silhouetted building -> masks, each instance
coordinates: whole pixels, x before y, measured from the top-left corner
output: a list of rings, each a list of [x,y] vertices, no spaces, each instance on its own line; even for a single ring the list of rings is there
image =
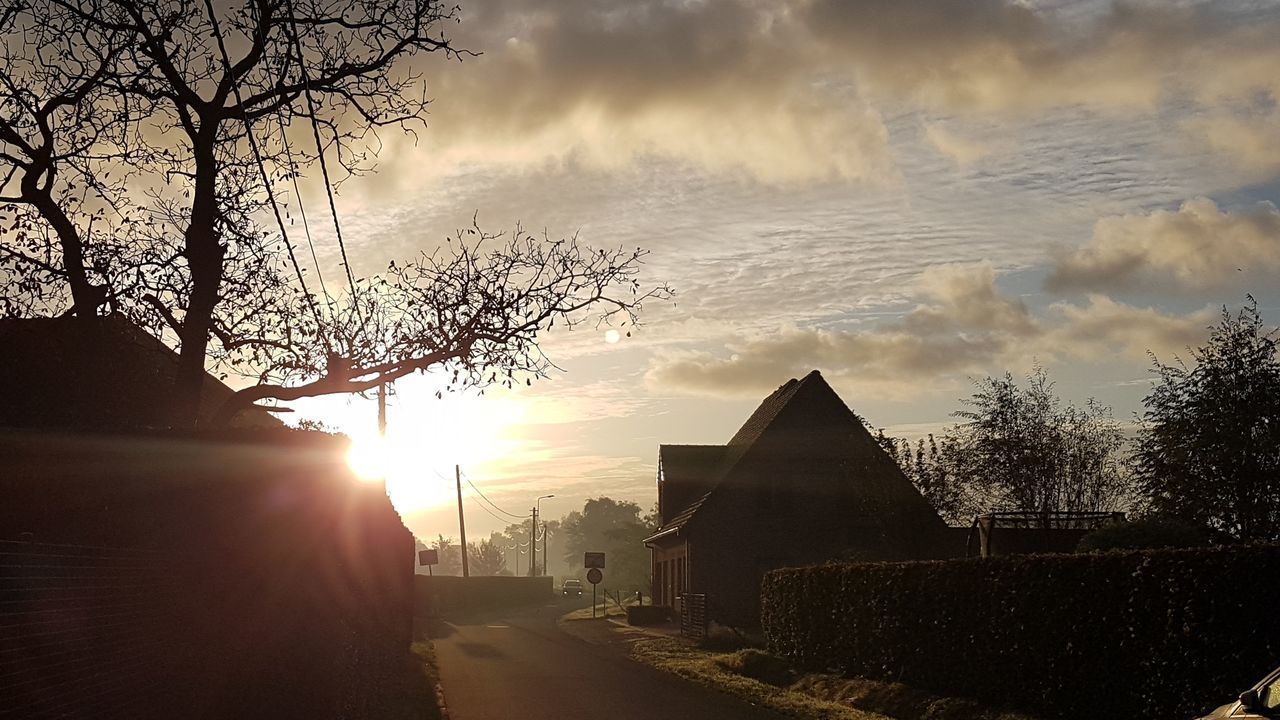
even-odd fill
[[[174,388],[179,356],[161,341],[122,316],[117,314],[92,318],[0,319],[0,427],[89,431],[125,431],[168,427]],[[235,391],[208,373],[203,380],[200,420],[211,418]],[[241,413],[233,424],[238,427],[283,427],[282,423],[263,410],[251,409]]]
[[[658,481],[660,528],[644,542],[652,549],[654,598],[657,604],[674,605],[682,593],[706,593],[709,617],[725,624],[748,626],[758,624],[760,584],[764,572],[781,567],[808,565],[834,560],[908,560],[955,555],[945,547],[951,538],[943,521],[873,438],[861,422],[816,370],[799,380],[791,379],[766,399],[725,446],[663,445],[659,451]]]

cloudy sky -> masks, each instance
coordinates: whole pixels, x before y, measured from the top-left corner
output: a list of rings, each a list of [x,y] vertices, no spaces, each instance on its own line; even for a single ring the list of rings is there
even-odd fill
[[[401,382],[390,404],[391,431],[414,470],[389,481],[408,523],[420,536],[457,535],[456,511],[446,505],[455,461],[494,504],[519,514],[548,492],[543,510],[554,517],[599,494],[653,504],[658,443],[724,443],[764,395],[788,379],[818,367],[854,410],[891,433],[912,437],[945,425],[976,377],[1043,363],[1069,401],[1097,397],[1130,421],[1148,387],[1151,350],[1164,360],[1199,341],[1223,304],[1236,308],[1252,292],[1272,325],[1280,320],[1280,4],[1262,1],[1141,3],[960,0],[472,0],[451,33],[457,45],[483,53],[459,63],[432,58],[422,64],[434,102],[428,128],[415,139],[385,136],[378,174],[343,184],[340,209],[357,270],[371,274],[477,218],[487,230],[527,226],[601,245],[642,246],[652,251],[645,277],[674,286],[676,301],[646,307],[643,328],[610,344],[602,327],[549,336],[544,348],[566,372],[506,395],[435,400],[430,377]],[[374,425],[373,404],[365,399],[327,399],[295,405],[304,414],[360,435]],[[468,525],[480,534],[505,524],[468,489]]]

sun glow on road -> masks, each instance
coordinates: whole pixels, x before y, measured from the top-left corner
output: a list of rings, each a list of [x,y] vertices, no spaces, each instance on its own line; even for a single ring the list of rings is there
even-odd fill
[[[348,431],[353,443],[347,455],[347,463],[358,477],[370,481],[385,480],[388,495],[399,512],[406,514],[453,503],[455,498],[454,465],[461,465],[465,474],[492,474],[519,448],[512,431],[524,419],[526,405],[513,398],[466,395],[447,395],[442,399],[417,397],[406,392],[399,396],[388,411],[388,429],[385,437],[378,436],[372,418],[360,418],[359,430]]]

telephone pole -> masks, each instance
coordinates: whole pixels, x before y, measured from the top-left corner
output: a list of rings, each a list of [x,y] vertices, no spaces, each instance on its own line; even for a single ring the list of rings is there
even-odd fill
[[[461,484],[460,471],[460,466],[455,464],[455,473],[457,492],[458,511],[461,541],[461,564],[463,577],[469,577],[467,546]]]
[[[531,526],[530,543],[531,559],[529,576],[537,576],[537,530],[538,512],[536,504],[532,511]]]

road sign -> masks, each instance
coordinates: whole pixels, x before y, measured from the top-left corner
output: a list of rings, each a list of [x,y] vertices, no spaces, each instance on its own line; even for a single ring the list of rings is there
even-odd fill
[[[427,566],[438,564],[438,550],[434,549],[423,549],[418,551],[418,560],[420,565]]]
[[[605,553],[601,552],[584,552],[584,568],[605,568]]]
[[[587,573],[587,578],[589,582],[595,585],[601,582],[602,578],[602,572],[597,568],[590,568]]]

